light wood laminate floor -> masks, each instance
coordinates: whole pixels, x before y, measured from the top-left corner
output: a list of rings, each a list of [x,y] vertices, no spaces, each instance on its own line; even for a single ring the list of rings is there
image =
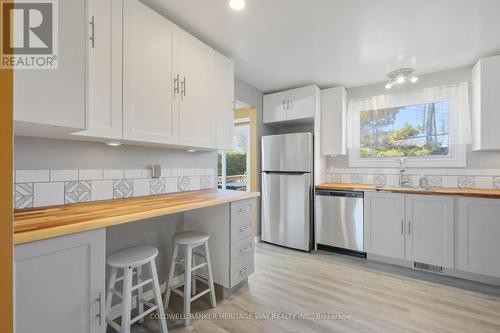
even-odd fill
[[[349,315],[343,318],[318,320],[310,319],[283,319],[256,320],[228,319],[194,320],[191,327],[183,327],[181,322],[168,320],[169,332],[367,332],[500,332],[500,288],[418,272],[408,269],[372,263],[365,260],[321,252],[309,254],[260,243],[256,248],[256,271],[249,280],[249,284],[212,310],[204,299],[193,303],[194,312],[212,315],[235,314],[309,314],[324,313]],[[134,327],[133,333],[159,332],[156,321],[149,321],[141,326]],[[176,297],[168,312],[181,312],[180,297]]]

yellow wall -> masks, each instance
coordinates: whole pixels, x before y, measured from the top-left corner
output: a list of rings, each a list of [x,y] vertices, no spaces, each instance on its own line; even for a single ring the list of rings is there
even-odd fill
[[[250,168],[249,172],[250,178],[250,191],[257,191],[257,125],[257,116],[255,108],[244,108],[235,110],[235,120],[240,119],[244,119],[248,118],[250,122]],[[253,228],[254,235],[260,234],[259,222],[260,220],[256,213],[254,213]],[[245,123],[241,123],[240,126],[247,124]]]
[[[12,191],[13,174],[12,170],[13,144],[12,130],[13,124],[13,101],[12,70],[0,69],[0,112],[1,116],[0,123],[0,185],[0,226],[0,265],[1,269],[0,280],[0,312],[1,316],[0,325],[0,332],[5,333],[11,333],[13,330],[13,260],[13,206]]]

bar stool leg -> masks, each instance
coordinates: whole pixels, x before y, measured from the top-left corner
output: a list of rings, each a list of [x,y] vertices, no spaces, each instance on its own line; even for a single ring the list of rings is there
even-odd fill
[[[196,272],[197,271],[193,270],[191,280],[191,296],[195,296],[196,294],[197,287],[196,278]],[[192,249],[192,265],[194,268],[197,264],[197,257],[193,254],[196,252],[194,246]]]
[[[121,333],[130,333],[131,319],[131,311],[132,277],[132,273],[133,269],[130,267],[126,267],[128,268],[124,268],[123,292],[122,318],[121,329]]]
[[[166,318],[162,301],[161,295],[161,291],[159,283],[158,278],[155,262],[153,259],[151,262],[150,260],[150,265],[151,273],[153,281],[154,291],[156,305],[158,306],[158,312],[160,324],[161,333],[168,333],[168,331],[166,323]]]
[[[192,248],[190,244],[185,247],[185,270],[184,275],[185,279],[184,284],[184,316],[186,317],[185,322],[185,326],[190,326],[190,313],[191,297],[191,293],[192,259]]]
[[[142,301],[143,299],[143,287],[139,287],[138,289],[137,306],[138,304],[139,313],[143,313],[144,311],[144,305]],[[136,268],[137,272],[137,283],[138,285],[142,283],[143,279],[143,275],[142,266],[139,266]],[[139,319],[139,323],[144,323],[144,318]]]
[[[216,300],[214,286],[212,270],[211,265],[211,261],[208,243],[208,241],[205,241],[205,248],[207,264],[208,269],[209,281],[208,280],[210,291],[210,297],[211,305],[212,307],[216,307]]]
[[[117,275],[117,269],[116,267],[112,267],[111,271],[111,275],[108,287],[108,289],[106,297],[106,329],[107,331],[108,322],[112,319],[108,317],[110,312],[112,303],[113,291],[112,291],[115,287]]]
[[[167,282],[166,292],[165,294],[164,303],[165,309],[168,308],[172,285],[173,283],[173,279],[175,271],[175,267],[178,253],[178,245],[175,245],[174,247],[172,259],[170,267],[169,276]]]

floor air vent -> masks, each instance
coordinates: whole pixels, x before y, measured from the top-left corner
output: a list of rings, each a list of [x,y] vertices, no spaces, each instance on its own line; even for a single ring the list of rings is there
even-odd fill
[[[443,267],[439,266],[431,265],[423,263],[415,262],[414,263],[414,269],[424,271],[430,272],[438,274],[443,274]]]

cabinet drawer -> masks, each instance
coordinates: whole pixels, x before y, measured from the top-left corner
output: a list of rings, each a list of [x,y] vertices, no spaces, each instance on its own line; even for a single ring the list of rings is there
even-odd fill
[[[252,221],[249,219],[244,219],[232,223],[231,226],[231,244],[233,244],[252,235]]]
[[[235,202],[231,204],[231,218],[232,222],[239,220],[249,218],[247,219],[251,219],[253,214],[254,206],[254,200],[245,200],[243,201]]]
[[[254,238],[251,236],[237,242],[232,245],[231,246],[231,264],[235,263],[239,260],[243,260],[243,258],[245,258],[250,255],[253,256],[254,250]]]
[[[246,260],[239,263],[231,267],[231,287],[233,287],[247,277],[254,272],[254,262],[253,255]]]

